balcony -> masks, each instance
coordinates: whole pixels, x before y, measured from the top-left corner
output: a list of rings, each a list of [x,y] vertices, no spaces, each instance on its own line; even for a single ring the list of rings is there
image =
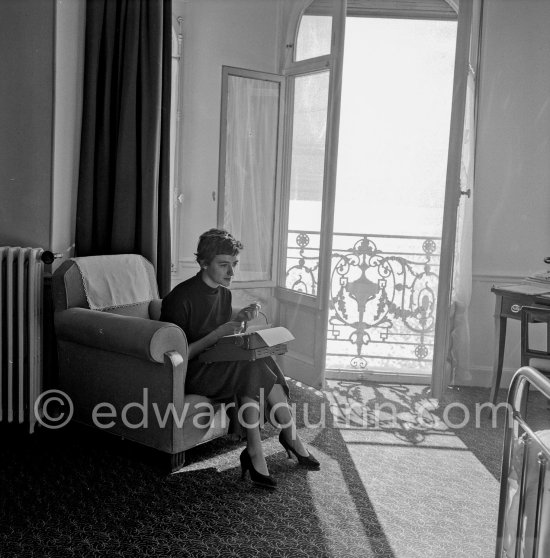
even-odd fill
[[[441,244],[440,237],[392,236],[369,234],[334,233],[330,277],[330,292],[327,340],[326,369],[342,371],[430,374],[432,365],[436,306]],[[288,233],[286,288],[313,295],[317,295],[320,233],[313,231],[293,230]]]

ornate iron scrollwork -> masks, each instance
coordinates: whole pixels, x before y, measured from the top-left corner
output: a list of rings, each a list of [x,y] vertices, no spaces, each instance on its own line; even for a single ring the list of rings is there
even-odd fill
[[[327,338],[329,343],[336,342],[341,349],[334,354],[327,350],[327,356],[339,359],[339,369],[366,370],[371,360],[429,362],[432,354],[438,280],[438,238],[399,237],[376,235],[360,235],[342,234],[333,236],[342,245],[342,239],[357,239],[350,248],[334,250],[332,254],[330,303]],[[290,241],[287,260],[291,265],[287,268],[286,281],[287,288],[310,294],[316,294],[319,251],[313,245],[312,238],[319,237],[319,233],[295,231],[294,246]],[[353,351],[345,347],[353,346]]]
[[[287,256],[287,261],[292,261],[297,259],[297,263],[288,268],[286,274],[286,287],[295,291],[315,295],[317,292],[317,273],[319,262],[319,256],[318,251],[312,249],[313,255],[308,255],[308,250],[310,243],[310,235],[305,232],[299,232],[296,236],[295,243],[298,248],[298,256],[292,255]],[[295,251],[297,249],[290,245],[289,252]]]
[[[376,337],[378,342],[386,342],[393,332],[402,336],[412,332],[419,338],[412,345],[412,355],[419,360],[425,360],[430,352],[426,343],[426,335],[434,329],[438,277],[432,268],[431,259],[438,246],[433,239],[423,240],[421,261],[386,253],[379,249],[373,239],[365,235],[356,242],[350,250],[332,253],[333,261],[331,283],[331,310],[329,320],[332,333],[341,328],[352,329],[347,340],[356,347],[356,357],[350,358],[350,367],[362,369],[366,368],[364,350]]]

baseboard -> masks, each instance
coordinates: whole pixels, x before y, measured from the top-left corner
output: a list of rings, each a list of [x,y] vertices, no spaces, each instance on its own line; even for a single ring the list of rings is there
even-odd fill
[[[365,380],[373,382],[388,383],[421,384],[430,385],[431,381],[431,376],[427,375],[413,374],[390,374],[367,372],[351,372],[327,370],[325,378],[328,380],[357,381]],[[457,378],[454,385],[468,387],[483,387],[490,388],[492,384],[493,368],[489,366],[472,367],[468,378]],[[501,389],[508,388],[513,376],[518,368],[503,368],[500,386]]]
[[[431,375],[427,375],[411,373],[401,373],[369,372],[360,372],[340,370],[325,370],[325,380],[342,381],[367,381],[377,383],[387,383],[431,385]]]
[[[492,366],[477,366],[472,367],[468,378],[457,378],[455,385],[459,386],[476,387],[491,387],[492,384],[493,370]],[[500,386],[502,388],[506,388],[508,387],[513,376],[517,370],[517,368],[503,368]]]

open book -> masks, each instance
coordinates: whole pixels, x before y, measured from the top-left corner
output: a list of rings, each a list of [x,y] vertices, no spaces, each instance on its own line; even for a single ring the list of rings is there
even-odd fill
[[[241,360],[252,361],[270,356],[281,355],[287,352],[287,343],[295,338],[292,333],[283,327],[271,327],[245,333],[241,333],[222,337],[216,344],[199,354],[198,358],[199,362],[206,362],[229,361]]]
[[[248,349],[252,349],[264,347],[272,347],[279,344],[287,343],[295,338],[290,331],[283,327],[272,327],[255,330],[251,328],[245,333],[240,333],[223,337],[218,342],[218,344],[231,344]]]

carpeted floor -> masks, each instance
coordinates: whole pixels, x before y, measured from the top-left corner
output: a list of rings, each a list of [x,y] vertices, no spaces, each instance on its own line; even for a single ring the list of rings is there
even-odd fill
[[[238,456],[244,444],[220,439],[187,452],[187,465],[177,474],[165,475],[159,467],[156,454],[98,432],[70,426],[58,431],[40,430],[31,437],[14,434],[4,427],[0,452],[0,557],[35,557],[153,556],[158,557],[279,557],[482,558],[494,555],[502,440],[502,417],[495,426],[487,416],[475,427],[475,404],[487,400],[487,389],[452,389],[444,405],[436,409],[426,387],[330,381],[324,394],[292,382],[291,391],[301,435],[322,465],[321,471],[305,471],[289,460],[276,438],[277,430],[267,425],[263,432],[270,471],[279,483],[274,492],[254,487],[249,480],[241,481]],[[460,428],[455,428],[469,411],[473,419]],[[532,406],[546,416],[542,401]]]

